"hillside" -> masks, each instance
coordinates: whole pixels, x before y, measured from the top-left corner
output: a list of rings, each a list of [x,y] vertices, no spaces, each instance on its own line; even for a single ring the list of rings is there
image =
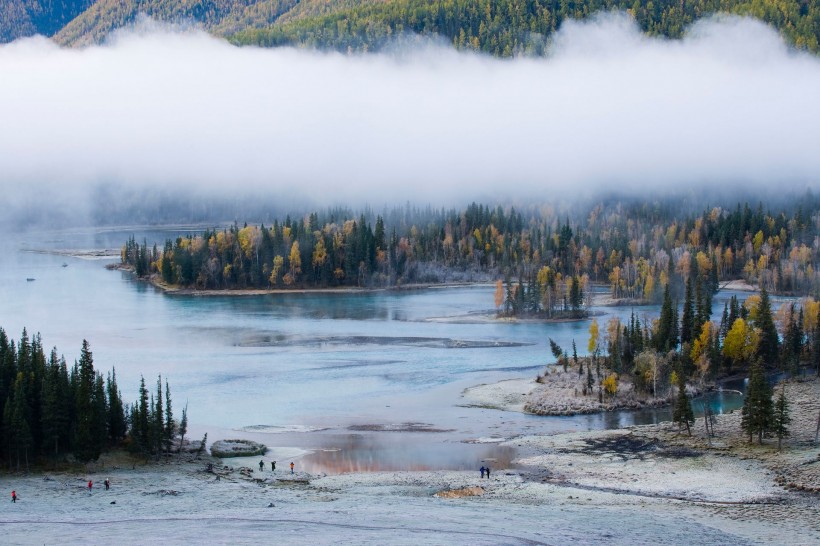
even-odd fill
[[[0,4],[0,43],[8,42],[18,38],[37,34],[52,35],[93,4],[95,0],[3,0]]]
[[[801,49],[820,52],[820,0],[658,0],[654,2],[633,2],[629,0],[590,0],[583,2],[559,2],[555,0],[303,0],[78,0],[7,0],[0,8],[0,41],[6,42],[18,37],[39,33],[52,35],[59,44],[74,46],[99,42],[114,29],[130,24],[142,13],[161,21],[176,22],[196,22],[213,34],[226,37],[236,44],[268,46],[286,45],[335,49],[341,51],[369,51],[379,49],[396,37],[407,33],[442,37],[460,49],[472,49],[503,57],[543,53],[551,34],[567,19],[582,19],[603,11],[618,10],[629,11],[646,34],[679,38],[692,23],[703,17],[718,13],[754,16],[776,27],[790,43]]]

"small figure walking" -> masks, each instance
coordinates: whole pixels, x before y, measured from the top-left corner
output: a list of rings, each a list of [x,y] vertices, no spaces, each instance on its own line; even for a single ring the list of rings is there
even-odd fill
[[[105,489],[107,492],[110,488],[110,480],[111,479],[107,478],[106,479],[104,482]]]
[[[89,479],[87,486],[89,493],[91,493],[92,492],[93,482],[90,480]]]
[[[13,503],[16,503],[17,498],[16,491],[17,490],[13,490],[11,494],[11,498]]]
[[[484,478],[485,476],[485,467],[483,466],[481,466],[480,470],[481,474],[481,478]]]
[[[271,470],[273,473],[276,469],[276,461],[271,461]]]
[[[290,466],[291,474],[295,473],[294,472],[294,463],[292,462],[291,461]]]
[[[487,479],[491,478],[490,477],[490,468],[488,465],[485,470]]]
[[[262,460],[260,460],[259,464],[259,468],[260,472],[262,472],[264,468],[264,461]]]

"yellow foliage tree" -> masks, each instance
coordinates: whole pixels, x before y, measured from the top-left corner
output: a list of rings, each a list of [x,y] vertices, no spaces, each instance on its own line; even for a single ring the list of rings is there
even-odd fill
[[[611,397],[617,393],[618,385],[618,375],[613,373],[604,379],[602,383],[603,389],[605,393]]]
[[[296,282],[301,271],[301,256],[298,241],[294,241],[291,247],[291,250],[289,254],[289,274],[291,278],[291,282]]]
[[[590,337],[588,343],[588,353],[595,353],[599,345],[599,326],[596,319],[593,319],[590,325],[589,330]]]
[[[722,351],[724,355],[738,363],[748,361],[754,354],[757,349],[760,337],[758,332],[745,321],[741,318],[737,318],[732,325],[724,340],[724,345]]]
[[[497,309],[503,304],[504,298],[503,282],[500,279],[496,281],[496,285],[494,297],[494,302]]]
[[[284,265],[284,258],[280,255],[275,255],[273,262],[273,268],[270,276],[269,281],[272,286],[276,286],[278,282],[279,275],[281,272]]]

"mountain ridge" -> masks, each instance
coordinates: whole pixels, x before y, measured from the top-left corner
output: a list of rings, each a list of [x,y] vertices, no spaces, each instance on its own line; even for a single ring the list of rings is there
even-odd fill
[[[459,49],[475,50],[501,57],[542,54],[546,50],[550,37],[565,20],[587,18],[598,13],[616,10],[630,13],[645,34],[679,39],[693,23],[702,18],[717,14],[729,14],[754,17],[776,28],[787,42],[798,49],[820,53],[820,0],[659,0],[652,2],[625,0],[588,0],[576,2],[560,0],[190,0],[7,0],[0,8],[0,43],[37,33],[46,35],[62,46],[83,46],[102,42],[111,31],[134,23],[141,13],[162,22],[193,21],[209,33],[225,38],[238,45],[276,46],[283,45],[337,50],[344,52],[377,50],[401,35],[441,36]]]

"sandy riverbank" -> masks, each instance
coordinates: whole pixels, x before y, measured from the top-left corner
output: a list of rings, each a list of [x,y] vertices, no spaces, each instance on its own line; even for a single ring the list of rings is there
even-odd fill
[[[0,530],[6,544],[79,543],[257,543],[275,540],[290,544],[362,543],[367,544],[598,544],[690,544],[696,536],[698,544],[817,544],[820,540],[820,504],[817,493],[804,492],[820,486],[820,448],[813,444],[820,382],[789,384],[787,394],[794,400],[793,434],[782,453],[776,451],[776,441],[767,440],[764,446],[749,446],[739,432],[739,414],[719,416],[711,447],[699,421],[690,438],[668,423],[621,430],[520,437],[505,442],[520,452],[515,468],[494,468],[490,479],[481,479],[477,471],[460,471],[351,473],[338,475],[310,475],[296,471],[241,471],[228,459],[215,467],[221,478],[205,470],[205,460],[120,469],[107,464],[105,471],[2,477],[3,490],[16,489],[20,502],[0,504]],[[90,478],[98,485],[90,495],[84,485]],[[107,476],[112,480],[111,492],[99,487]]]

